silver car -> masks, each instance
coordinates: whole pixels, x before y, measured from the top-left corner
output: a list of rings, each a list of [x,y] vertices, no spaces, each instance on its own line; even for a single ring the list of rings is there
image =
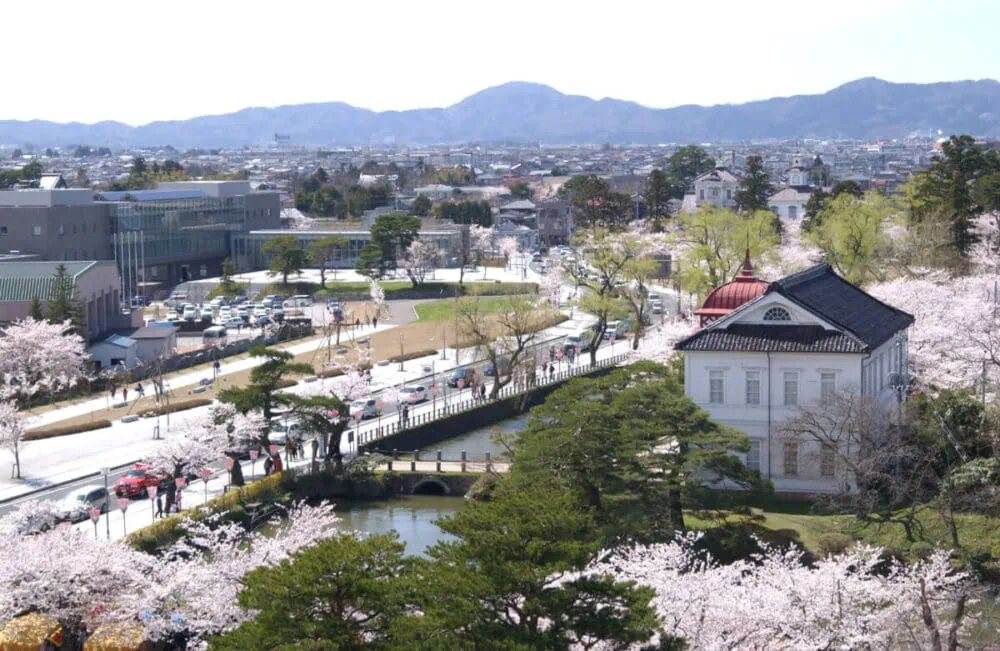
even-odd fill
[[[103,486],[92,485],[80,488],[64,498],[59,504],[58,515],[61,520],[73,522],[79,522],[89,518],[89,512],[91,508],[99,508],[103,514],[108,508],[108,493]]]

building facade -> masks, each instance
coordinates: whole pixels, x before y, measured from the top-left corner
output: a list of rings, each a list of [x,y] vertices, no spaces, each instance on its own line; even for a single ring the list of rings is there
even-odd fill
[[[547,246],[567,244],[573,235],[574,227],[571,203],[567,201],[553,200],[538,204],[537,220],[538,238],[540,243]]]
[[[698,176],[693,182],[694,198],[695,206],[709,205],[735,209],[737,204],[736,197],[740,187],[740,177],[734,174],[725,168],[718,168]]]
[[[811,195],[811,189],[800,186],[791,186],[782,189],[770,196],[768,200],[768,208],[784,221],[798,221],[804,217],[807,203]]]
[[[7,253],[13,251],[36,255],[40,260],[58,261],[108,260],[111,256],[111,224],[109,207],[94,201],[94,192],[84,189],[54,189],[48,190],[30,189],[11,191],[0,191],[0,252]]]
[[[747,466],[773,482],[777,492],[831,494],[851,490],[853,479],[836,459],[850,450],[834,450],[819,443],[790,437],[782,433],[781,422],[796,416],[803,406],[822,404],[840,391],[868,398],[877,410],[890,411],[905,395],[900,378],[905,378],[907,365],[906,333],[914,317],[875,299],[836,275],[827,264],[822,264],[769,284],[765,292],[710,322],[698,332],[679,342],[676,348],[685,354],[685,394],[722,424],[744,431],[750,439],[751,449],[743,458]]]

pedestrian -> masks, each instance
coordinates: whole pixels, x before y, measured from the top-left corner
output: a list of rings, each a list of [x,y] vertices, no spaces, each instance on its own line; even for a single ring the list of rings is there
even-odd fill
[[[409,420],[409,406],[404,404],[402,412],[402,417],[403,425],[407,427]]]
[[[273,467],[272,469],[273,473],[281,473],[283,466],[280,456],[281,455],[275,454],[273,458]]]
[[[542,368],[543,372],[542,375],[544,376],[548,371],[548,361],[544,362]]]
[[[486,401],[486,390],[485,383],[484,383],[480,385],[480,397],[482,401]]]
[[[317,438],[313,438],[311,442],[312,454],[312,461],[315,462],[317,457],[319,445]]]
[[[140,398],[144,397],[144,388],[141,382],[137,384],[136,389],[135,389],[137,394]]]
[[[371,325],[371,317],[370,315],[366,313],[366,327],[370,327]]]
[[[127,403],[127,397],[128,391],[127,387],[123,387],[122,391],[123,395],[123,402]]]
[[[300,439],[297,444],[297,453],[296,455],[299,460],[304,460],[304,442]]]
[[[377,328],[378,323],[378,319],[377,316],[372,318],[372,324],[373,328]]]
[[[356,317],[355,322],[355,327],[356,329],[360,327],[360,319]]]
[[[156,501],[156,514],[154,515],[154,519],[163,517],[163,511],[162,494],[157,492]]]
[[[296,450],[294,442],[290,439],[286,439],[286,458],[290,460],[294,460],[295,456],[295,450]]]
[[[116,398],[117,391],[117,387],[113,382],[111,385],[111,395],[112,399]]]
[[[183,490],[177,490],[176,495],[176,512],[180,514],[182,507],[182,500]]]
[[[550,381],[554,380],[555,370],[555,366],[550,364],[549,369],[549,375]]]
[[[273,460],[271,456],[272,455],[268,455],[264,463],[264,468],[265,476],[269,476],[271,474],[273,467]]]

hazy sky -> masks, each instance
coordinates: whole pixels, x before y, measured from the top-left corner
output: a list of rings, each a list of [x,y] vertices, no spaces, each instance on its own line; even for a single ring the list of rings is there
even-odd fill
[[[43,3],[3,3],[1,44],[6,57],[0,97],[0,118],[93,122],[112,118],[132,124],[232,111],[248,107],[338,100],[376,110],[445,106],[486,87],[518,79],[546,83],[563,92],[631,100],[653,107],[747,101],[775,96],[823,92],[852,79],[871,75],[901,83],[1000,77],[1000,50],[995,32],[1000,21],[1000,0],[840,0],[823,2],[770,0],[520,1],[271,0],[267,2],[215,0],[157,2],[53,0]]]

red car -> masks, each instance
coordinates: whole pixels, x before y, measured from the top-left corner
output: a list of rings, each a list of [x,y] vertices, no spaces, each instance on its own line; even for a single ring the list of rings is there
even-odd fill
[[[151,486],[158,486],[161,479],[152,473],[149,466],[145,464],[137,463],[121,477],[114,483],[114,492],[119,497],[134,497],[138,496],[143,497],[147,495],[147,488]]]

